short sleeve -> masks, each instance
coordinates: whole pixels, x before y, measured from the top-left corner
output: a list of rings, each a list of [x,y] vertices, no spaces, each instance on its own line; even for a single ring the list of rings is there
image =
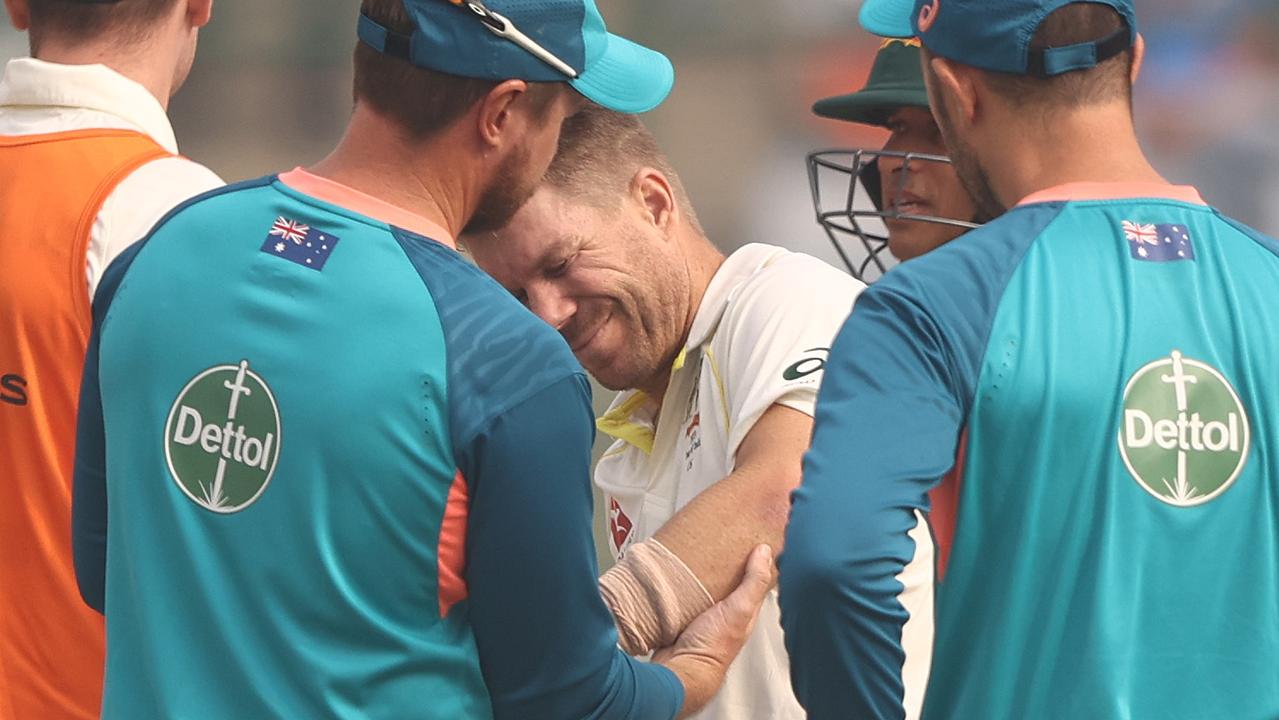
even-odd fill
[[[741,286],[731,299],[707,354],[723,386],[730,416],[727,452],[731,458],[756,422],[772,405],[779,404],[812,416],[832,342],[847,318],[854,302],[866,285],[819,260],[799,254],[786,254],[766,265]]]

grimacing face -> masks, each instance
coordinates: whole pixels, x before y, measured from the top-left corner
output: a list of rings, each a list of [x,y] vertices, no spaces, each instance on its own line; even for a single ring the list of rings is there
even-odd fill
[[[902,158],[882,156],[878,162],[882,180],[882,207],[906,215],[934,216],[969,221],[977,215],[975,204],[964,188],[954,167],[943,163],[922,161],[910,162],[908,168],[904,168]],[[939,128],[927,108],[903,107],[894,111],[885,124],[891,135],[883,150],[946,156],[947,150]],[[904,261],[920,256],[952,240],[968,230],[963,228],[928,222],[889,217],[884,220],[888,230],[888,248],[897,259]]]
[[[474,214],[464,230],[465,233],[478,233],[495,230],[507,224],[519,208],[532,196],[554,157],[564,121],[580,110],[583,101],[575,91],[561,90],[546,111],[545,118],[530,117],[526,124],[528,131],[523,142],[509,152],[481,197]],[[525,97],[524,113],[531,113]]]
[[[571,200],[554,188],[543,185],[513,218],[511,223],[498,231],[464,235],[462,242],[478,265],[544,321],[561,333],[580,362],[602,385],[613,390],[632,389],[668,369],[683,340],[691,279],[677,244],[667,239],[648,219],[640,203],[626,196],[617,209],[602,209]]]

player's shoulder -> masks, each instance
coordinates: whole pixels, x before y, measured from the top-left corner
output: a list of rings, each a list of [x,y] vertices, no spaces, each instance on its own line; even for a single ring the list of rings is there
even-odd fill
[[[759,365],[775,361],[787,366],[795,361],[793,355],[814,349],[829,347],[866,285],[815,257],[767,245],[749,245],[734,253],[728,262],[738,262],[737,280],[713,328],[703,325],[703,316],[712,308],[702,308],[690,339],[695,341],[704,332],[710,332],[709,347],[726,367],[749,373],[767,370]],[[743,252],[750,262],[741,267]]]
[[[451,396],[459,411],[455,414],[462,426],[482,425],[487,419],[566,378],[584,373],[564,340],[555,330],[532,314],[505,289],[452,248],[403,228],[390,228],[421,277],[438,315],[445,341]],[[459,438],[471,434],[466,427],[457,427]]]
[[[184,156],[174,155],[153,159],[134,169],[121,183],[119,187],[123,188],[134,184],[160,194],[186,193],[184,197],[192,197],[207,191],[225,186],[225,182],[211,169]]]
[[[866,287],[862,282],[813,256],[770,245],[750,244],[733,253],[726,261],[721,271],[733,275],[736,281],[727,292],[725,318],[731,320],[760,315],[796,315],[801,318],[816,311],[834,308],[845,314],[856,298]]]
[[[201,217],[209,213],[226,212],[228,208],[253,202],[258,196],[270,192],[276,176],[266,176],[224,185],[218,181],[215,185],[188,195],[172,207],[153,227],[152,234],[160,231],[172,221],[178,218],[197,216]],[[179,158],[165,158],[165,162],[182,160],[187,164],[181,172],[186,172],[193,176],[202,176],[198,164]]]
[[[156,239],[166,236],[181,236],[215,231],[218,225],[214,216],[223,217],[233,215],[234,211],[228,212],[228,204],[242,203],[237,207],[244,208],[242,194],[259,192],[269,187],[273,180],[272,175],[228,185],[222,185],[186,196],[173,205],[156,220],[145,233],[111,262],[113,266],[118,264],[125,268],[129,267],[140,252],[153,245]]]
[[[1213,213],[1218,222],[1264,249],[1277,258],[1279,258],[1279,240],[1251,227],[1240,221],[1225,215],[1214,208]]]
[[[564,340],[555,330],[532,314],[504,288],[456,250],[433,239],[398,227],[392,227],[391,231],[404,248],[407,256],[417,269],[442,315],[446,315],[447,331],[464,336],[469,344],[489,350],[534,346],[551,360],[558,362],[573,358]],[[576,360],[570,366],[577,368]]]
[[[1053,224],[1062,215],[1067,203],[1042,203],[1015,207],[998,218],[970,231],[922,256],[905,262],[894,268],[866,291],[869,298],[893,297],[905,300],[926,309],[935,309],[939,312],[972,312],[970,306],[974,300],[995,299],[1002,294],[1010,277],[1036,242],[1051,233]]]
[[[904,262],[889,271],[862,294],[831,356],[840,361],[853,361],[870,328],[888,329],[873,334],[880,339],[911,337],[913,343],[947,349],[946,357],[979,359],[1010,282],[1032,246],[1045,235],[1062,212],[1063,203],[1016,207],[993,221],[968,232],[922,256]]]
[[[865,288],[865,284],[843,271],[814,256],[767,244],[750,244],[734,253],[730,260],[740,254],[747,254],[753,258],[757,267],[740,286],[739,294],[779,294],[784,298],[806,288],[846,295],[850,300]]]

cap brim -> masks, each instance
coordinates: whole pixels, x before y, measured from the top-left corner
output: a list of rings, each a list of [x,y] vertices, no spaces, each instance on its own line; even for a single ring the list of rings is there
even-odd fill
[[[911,38],[915,36],[913,17],[915,6],[915,0],[865,0],[859,14],[859,22],[864,29],[873,34],[888,38]]]
[[[610,33],[606,51],[569,84],[593,102],[615,111],[631,114],[646,112],[662,104],[674,86],[674,69],[672,63],[662,54]]]
[[[871,125],[882,126],[893,112],[902,107],[929,107],[927,92],[918,88],[881,88],[827,98],[817,101],[812,108],[814,113],[822,117]]]

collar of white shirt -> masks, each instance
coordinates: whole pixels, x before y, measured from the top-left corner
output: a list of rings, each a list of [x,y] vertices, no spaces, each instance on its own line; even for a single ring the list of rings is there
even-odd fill
[[[784,248],[765,244],[752,243],[744,246],[729,255],[713,277],[703,297],[696,313],[681,357],[697,349],[712,338],[726,309],[746,280],[781,256],[789,254]]]
[[[170,153],[178,154],[175,135],[164,108],[156,97],[140,84],[103,65],[67,65],[47,62],[32,58],[19,58],[8,61],[0,82],[0,107],[46,107],[90,110],[106,113],[117,117],[149,136]]]

